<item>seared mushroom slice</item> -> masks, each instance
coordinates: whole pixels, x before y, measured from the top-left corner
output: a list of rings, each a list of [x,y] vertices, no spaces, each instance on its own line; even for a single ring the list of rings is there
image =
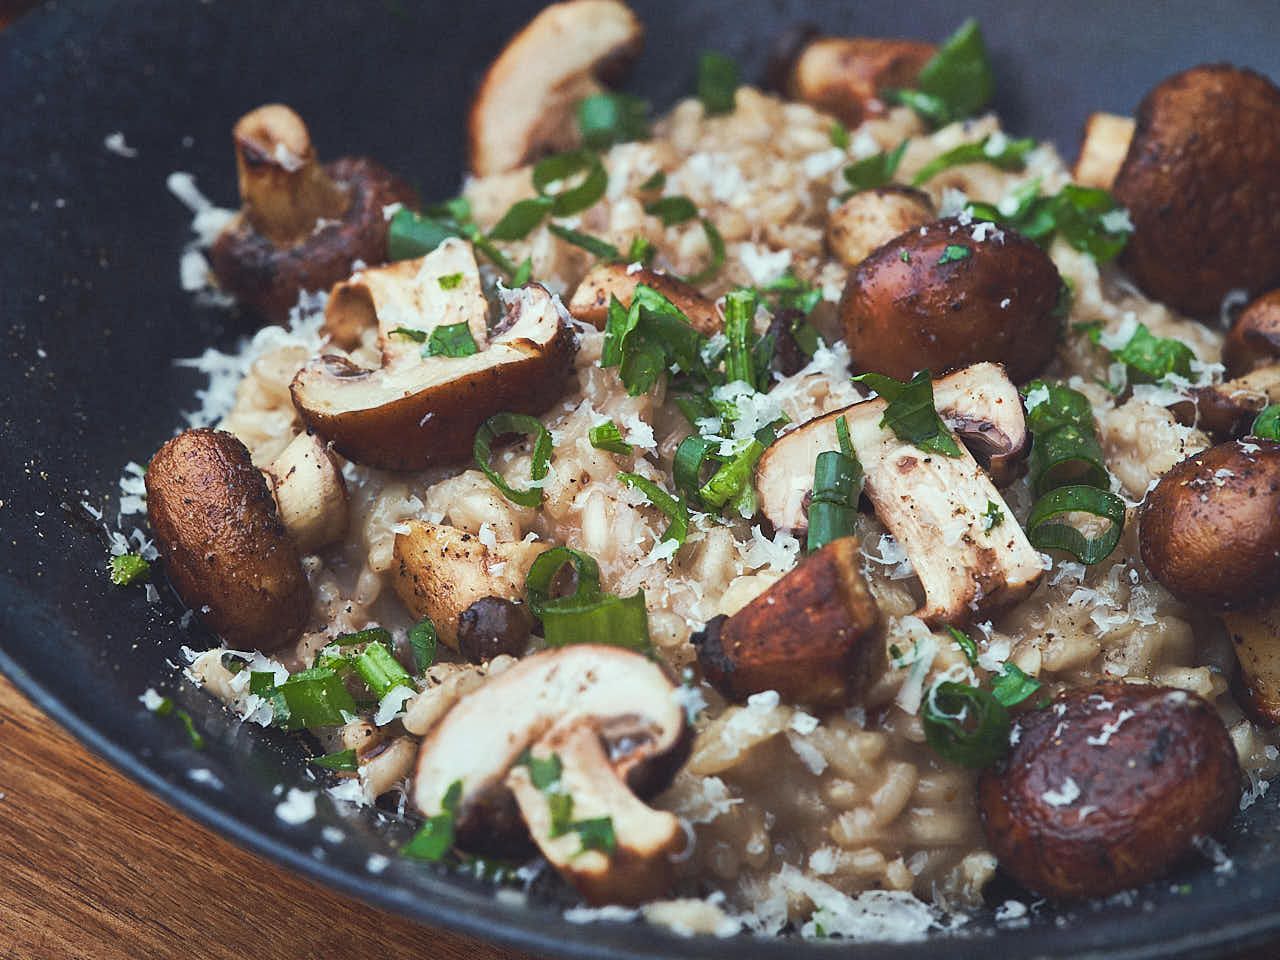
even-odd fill
[[[384,210],[388,205],[417,203],[412,190],[372,160],[347,157],[322,166],[316,159],[304,121],[286,105],[274,104],[258,108],[241,118],[233,131],[242,209],[217,238],[209,254],[219,286],[271,321],[284,322],[302,291],[324,290],[350,273],[352,262],[381,263],[387,258],[387,228]]]
[[[424,816],[440,814],[443,798],[454,784],[459,784],[454,833],[462,849],[492,849],[509,823],[494,822],[508,809],[512,792],[530,834],[548,860],[593,903],[638,903],[662,895],[671,883],[672,859],[685,841],[676,816],[651,810],[631,795],[652,796],[668,785],[687,752],[686,721],[673,684],[658,665],[639,654],[615,647],[585,644],[547,650],[526,658],[460,700],[422,742],[414,782],[413,803]],[[547,803],[551,791],[573,798],[567,821],[609,817],[614,850],[590,849],[581,831],[572,828],[558,836]],[[527,749],[534,758],[558,757],[559,785],[534,780],[520,760]]]
[[[788,97],[808,103],[837,117],[852,128],[870,117],[882,115],[887,109],[879,94],[885,89],[913,87],[921,70],[937,51],[933,44],[897,39],[820,37],[805,32],[789,34],[770,64],[771,81]]]
[[[1072,172],[1072,179],[1081,185],[1110,190],[1123,164],[1132,139],[1135,125],[1131,118],[1112,114],[1099,112],[1090,115],[1086,122],[1083,138],[1078,156]]]
[[[603,329],[607,321],[609,303],[615,296],[624,307],[629,307],[638,285],[646,285],[668,299],[683,312],[693,326],[708,337],[720,331],[724,322],[715,303],[701,294],[697,289],[675,277],[645,268],[634,270],[625,264],[600,264],[590,270],[577,287],[568,306],[570,313],[577,319]]]
[[[732,617],[718,617],[692,638],[706,679],[727,698],[738,701],[767,690],[776,690],[785,701],[813,706],[835,706],[847,703],[877,671],[877,658],[883,660],[884,646],[877,633],[879,610],[860,571],[861,561],[857,538],[846,537],[831,542],[810,556]]]
[[[468,129],[471,169],[479,177],[513,170],[547,153],[575,147],[577,134],[574,112],[579,101],[602,89],[601,80],[615,80],[630,64],[643,45],[643,27],[630,9],[619,0],[569,0],[547,6],[509,42],[490,66],[471,105]]]
[[[1164,475],[1149,493],[1140,513],[1139,543],[1143,560],[1155,578],[1179,599],[1191,604],[1225,611],[1223,621],[1232,636],[1242,675],[1241,705],[1260,721],[1272,725],[1280,722],[1280,634],[1273,628],[1280,619],[1280,605],[1274,599],[1280,587],[1280,443],[1258,437],[1214,446],[1181,462]]]
[[[1216,316],[1223,297],[1232,290],[1264,291],[1280,280],[1280,115],[1280,91],[1265,76],[1222,64],[1196,67],[1167,78],[1146,95],[1139,108],[1133,140],[1112,191],[1129,212],[1135,229],[1121,261],[1144,292],[1174,308],[1194,316]]]
[[[920,227],[937,218],[933,204],[927,193],[897,184],[857,192],[829,213],[826,240],[829,250],[847,267],[857,267],[875,250],[907,231]]]
[[[977,798],[987,839],[1002,867],[1033,892],[1057,899],[1105,896],[1156,879],[1192,850],[1195,838],[1216,833],[1228,826],[1240,797],[1240,770],[1233,742],[1214,706],[1194,694],[1164,687],[1111,682],[1067,691],[1050,708],[1022,713],[1016,721],[1011,751],[999,768],[981,774]]]
[[[898,236],[868,256],[850,276],[839,308],[855,370],[906,379],[922,368],[939,373],[985,360],[1004,364],[1014,382],[1024,382],[1039,373],[1053,356],[1060,322],[1054,317],[1062,282],[1053,261],[1037,245],[1013,231],[987,223],[965,224],[956,219],[944,219]]]
[[[303,431],[263,471],[271,487],[281,520],[300,552],[309,554],[340,540],[346,535],[349,516],[347,488],[340,469],[324,444],[314,435]]]
[[[170,581],[187,607],[199,611],[207,625],[233,647],[272,650],[299,636],[310,610],[310,589],[302,567],[299,548],[282,521],[281,514],[303,517],[299,530],[314,540],[320,530],[345,530],[345,488],[341,488],[341,521],[318,521],[304,500],[319,489],[333,491],[329,481],[304,482],[296,467],[301,462],[305,471],[323,472],[323,465],[297,453],[292,444],[284,451],[297,479],[282,489],[291,507],[278,511],[265,477],[252,463],[248,448],[230,433],[201,428],[184,431],[164,444],[152,459],[146,474],[148,517]],[[301,494],[304,502],[290,502],[293,494]],[[332,510],[340,498],[334,497],[328,504]],[[341,481],[330,461],[331,472]]]
[[[363,281],[382,329],[383,367],[365,370],[342,356],[325,355],[304,366],[291,383],[292,396],[303,422],[344,456],[359,463],[390,470],[419,470],[429,466],[457,462],[470,456],[476,432],[486,419],[499,412],[540,414],[562,395],[577,343],[552,296],[540,285],[529,285],[507,294],[505,330],[485,342],[483,302],[468,277],[475,277],[474,256],[466,243],[453,239],[410,267],[398,264],[379,275],[376,285]],[[409,324],[425,338],[439,326],[467,321],[479,351],[466,357],[424,356],[421,345],[392,331]],[[463,278],[456,286],[442,286],[440,280],[461,273]]]
[[[797,531],[806,528],[805,498],[811,487],[817,454],[839,448],[835,420],[845,417],[854,449],[865,471],[865,492],[882,522],[906,551],[925,592],[924,604],[915,614],[932,624],[968,621],[1024,598],[1036,587],[1043,573],[1042,561],[988,476],[964,447],[957,458],[926,452],[901,440],[880,423],[887,404],[880,397],[834,411],[806,423],[776,440],[761,457],[755,477],[762,511],[776,528]],[[1028,448],[1025,421],[1017,390],[996,364],[978,364],[934,383],[935,403],[940,415],[967,444],[977,437],[1004,471]],[[993,503],[1006,519],[992,527],[986,518]]]
[[[534,560],[550,546],[546,543],[524,542],[485,544],[476,536],[454,527],[410,520],[408,532],[396,534],[394,554],[398,564],[394,588],[413,616],[430,618],[442,643],[455,650],[459,649],[460,618],[479,602],[487,599],[522,600],[525,594],[525,577]]]

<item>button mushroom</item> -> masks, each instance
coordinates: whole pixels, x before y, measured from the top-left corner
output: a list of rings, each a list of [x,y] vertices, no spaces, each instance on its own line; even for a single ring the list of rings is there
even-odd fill
[[[1072,174],[1072,180],[1084,186],[1110,190],[1124,161],[1132,139],[1135,124],[1131,118],[1107,113],[1092,113],[1086,122],[1082,143]]]
[[[638,903],[663,895],[672,881],[672,859],[686,841],[676,816],[651,809],[636,798],[656,794],[668,784],[687,753],[686,721],[673,684],[656,664],[641,655],[615,647],[582,644],[544,651],[521,661],[460,700],[422,742],[413,787],[413,803],[424,816],[440,815],[445,795],[457,783],[455,838],[462,849],[490,849],[505,839],[494,831],[511,825],[497,822],[512,796],[533,840],[554,867],[592,903]],[[533,775],[531,764],[552,772]]]
[[[1274,597],[1280,588],[1280,443],[1257,438],[1214,446],[1174,466],[1149,493],[1140,513],[1139,541],[1142,559],[1156,579],[1178,598],[1190,604],[1226,611],[1222,618],[1234,641],[1243,681],[1241,704],[1261,722],[1280,724],[1280,635],[1274,628],[1280,617]]]
[[[706,679],[727,698],[741,702],[752,694],[774,689],[788,702],[819,706],[837,706],[849,701],[877,672],[877,658],[883,660],[884,646],[877,633],[880,613],[860,571],[861,562],[857,538],[847,537],[835,540],[801,561],[799,565],[732,617],[715,619],[692,638]]]
[[[603,329],[607,321],[609,302],[616,297],[622,306],[629,308],[637,286],[648,286],[669,300],[684,313],[694,327],[707,336],[720,332],[724,322],[715,303],[703,295],[694,287],[673,276],[645,268],[634,270],[625,264],[600,264],[590,270],[577,287],[568,306],[570,313],[577,319]]]
[[[344,456],[359,463],[390,470],[418,470],[432,465],[454,463],[470,456],[476,432],[486,419],[499,412],[541,413],[562,394],[577,344],[556,300],[540,285],[530,285],[506,294],[506,319],[491,339],[484,333],[485,313],[473,252],[467,243],[452,238],[424,258],[365,273],[337,291],[341,309],[376,314],[384,362],[379,369],[360,368],[343,356],[324,355],[303,367],[291,383],[293,401],[307,427],[326,439]],[[465,356],[427,355],[414,337],[427,340],[438,327],[466,322],[478,351]],[[410,330],[414,338],[396,332],[399,327]]]
[[[484,544],[475,536],[454,527],[412,520],[407,532],[397,534],[393,551],[397,562],[394,589],[415,617],[429,617],[434,624],[441,642],[457,651],[460,646],[460,619],[480,601],[491,600],[518,601],[525,596],[525,577],[535,558],[549,547],[546,543],[524,542]],[[515,653],[511,648],[496,652]]]
[[[1249,303],[1239,315],[1223,342],[1222,356],[1228,376],[1239,377],[1265,366],[1276,365],[1280,360],[1280,290],[1272,290]]]
[[[827,245],[832,254],[848,267],[856,267],[878,248],[904,233],[933,221],[937,217],[932,201],[926,193],[897,184],[857,192],[830,212],[826,235]]]
[[[601,89],[601,79],[615,80],[638,54],[643,43],[643,26],[629,8],[618,0],[569,0],[547,6],[511,40],[487,71],[471,107],[468,128],[471,169],[479,177],[513,170],[545,154],[576,146],[577,129],[573,117],[578,102]]]
[[[152,459],[145,476],[148,516],[169,579],[185,604],[200,612],[207,625],[233,647],[268,650],[282,646],[300,633],[310,609],[310,590],[301,564],[300,551],[311,551],[344,535],[347,519],[346,492],[338,469],[322,446],[305,433],[294,440],[268,470],[274,478],[276,501],[263,473],[253,466],[248,449],[230,433],[201,428],[187,430],[165,443]]]
[[[457,647],[460,653],[473,663],[483,663],[501,655],[522,656],[526,650],[534,624],[533,617],[525,603],[501,597],[486,596],[472,603],[457,618]]]
[[[1176,309],[1197,316],[1215,315],[1224,296],[1234,288],[1257,292],[1280,282],[1280,101],[1280,91],[1263,75],[1223,64],[1196,67],[1167,78],[1147,94],[1139,107],[1133,140],[1112,189],[1118,201],[1128,208],[1135,229],[1121,260],[1139,286],[1150,295]]]
[[[1187,392],[1190,399],[1171,405],[1170,410],[1181,424],[1197,427],[1218,440],[1236,438],[1247,432],[1259,412],[1270,403],[1280,401],[1280,364],[1272,364],[1228,381],[1201,387],[1192,387]]]
[[[895,39],[821,37],[814,31],[801,30],[789,33],[775,52],[770,64],[770,79],[787,97],[808,103],[835,116],[852,128],[869,118],[881,115],[888,109],[879,96],[884,89],[913,87],[921,70],[937,51],[933,44]]]
[[[1011,751],[999,768],[985,771],[978,782],[978,801],[987,841],[1003,868],[1029,890],[1056,899],[1102,897],[1156,879],[1192,850],[1194,840],[1226,828],[1240,797],[1240,771],[1234,745],[1214,707],[1194,694],[1163,687],[1112,682],[1065,692],[1049,708],[1025,712],[1015,721]]]
[[[1040,372],[1053,356],[1060,322],[1054,317],[1062,282],[1053,261],[1035,244],[1011,230],[984,223],[966,224],[949,218],[904,233],[872,253],[851,273],[839,308],[854,368],[860,372],[879,372],[902,380],[925,368],[939,373],[984,360],[1003,363],[1014,382],[1024,382]]]
[[[992,481],[964,447],[956,458],[930,453],[900,440],[881,423],[886,401],[877,397],[813,419],[777,439],[760,458],[756,478],[762,512],[776,528],[797,531],[807,527],[804,500],[811,486],[817,454],[838,448],[836,419],[846,419],[853,448],[865,471],[865,492],[880,519],[905,550],[924,589],[925,601],[916,615],[933,624],[963,622],[1020,600],[1034,590],[1043,572],[1040,557],[1016,522],[1007,521],[992,526],[987,519],[992,504],[1005,517],[1012,515]],[[1007,476],[1027,448],[1026,423],[1016,389],[996,364],[977,364],[934,383],[935,404],[941,417],[962,439],[989,457],[994,469]]]
[[[275,103],[257,108],[239,120],[233,131],[242,208],[211,247],[210,262],[219,285],[238,300],[273,322],[284,322],[301,291],[324,290],[350,273],[352,262],[381,263],[387,259],[387,227],[383,208],[395,203],[415,204],[413,191],[376,163],[366,158],[343,158],[322,166],[316,159],[305,123],[289,107]]]

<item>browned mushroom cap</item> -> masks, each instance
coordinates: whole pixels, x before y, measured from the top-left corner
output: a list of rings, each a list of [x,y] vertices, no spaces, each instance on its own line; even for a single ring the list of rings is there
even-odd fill
[[[671,857],[683,845],[683,832],[673,814],[649,809],[633,795],[652,796],[667,786],[688,751],[686,719],[672,683],[658,665],[641,655],[616,647],[581,643],[528,656],[459,701],[423,741],[414,778],[413,803],[426,817],[441,813],[443,797],[454,783],[460,784],[456,821],[456,841],[465,849],[494,848],[497,812],[506,809],[514,792],[520,814],[541,851],[563,875],[593,902],[638,902],[662,895],[671,879]],[[551,828],[546,783],[535,785],[519,759],[526,749],[542,760],[554,753],[560,761],[559,791],[572,797],[574,820],[610,817],[616,841],[614,852],[586,849],[579,834],[559,834]]]
[[[1280,359],[1280,288],[1260,296],[1247,305],[1231,328],[1223,343],[1222,356],[1229,377],[1239,377],[1261,367],[1274,364]]]
[[[1158,878],[1191,850],[1195,837],[1211,835],[1227,826],[1240,798],[1240,772],[1235,748],[1215,708],[1194,694],[1163,687],[1112,682],[1065,692],[1049,708],[1025,712],[1016,720],[1011,751],[1000,768],[983,772],[978,783],[978,800],[986,837],[1001,866],[1031,891],[1057,899],[1105,896]]]
[[[631,10],[619,0],[569,0],[547,6],[511,40],[488,70],[471,106],[468,128],[471,169],[479,177],[516,169],[546,153],[576,147],[578,134],[574,116],[575,107],[585,97],[602,90],[600,81],[617,79],[639,52],[643,42],[643,27]]]
[[[874,676],[886,650],[876,631],[880,613],[863,577],[857,538],[846,537],[831,542],[813,554],[732,617],[715,619],[692,639],[707,680],[729,699],[741,701],[756,693],[774,689],[788,702],[829,707],[847,702]]]
[[[1280,443],[1257,438],[1216,445],[1174,466],[1149,493],[1139,515],[1139,539],[1142,559],[1159,582],[1182,601],[1222,609],[1241,608],[1256,604],[1280,590]]]
[[[1257,369],[1233,380],[1207,386],[1191,388],[1188,392],[1190,399],[1173,405],[1170,409],[1180,423],[1203,430],[1216,440],[1233,439],[1244,435],[1250,428],[1258,413],[1270,403],[1280,401],[1280,362]]]
[[[253,465],[246,446],[229,433],[200,428],[185,431],[159,448],[146,473],[149,519],[171,583],[186,605],[200,612],[208,626],[234,647],[274,650],[297,636],[304,626],[310,607],[310,591],[297,548],[281,522],[264,476]]]
[[[856,267],[878,248],[907,231],[924,225],[936,219],[936,212],[932,201],[927,194],[909,187],[891,185],[857,192],[829,213],[826,237],[828,248],[847,267]]]
[[[803,101],[832,114],[851,127],[859,124],[865,119],[883,114],[887,108],[879,96],[884,89],[913,86],[921,70],[937,51],[932,44],[897,39],[816,37],[800,33],[788,35],[784,46],[777,51],[769,69],[774,80],[788,98]]]
[[[358,260],[374,265],[387,259],[387,226],[384,208],[395,203],[416,204],[412,190],[372,160],[347,157],[322,166],[317,161],[304,123],[289,107],[275,104],[258,108],[240,119],[234,131],[242,210],[217,238],[210,252],[211,266],[220,286],[244,304],[276,323],[286,319],[300,292],[324,290],[350,273],[352,263]]]
[[[1121,261],[1138,284],[1151,296],[1181,311],[1198,316],[1215,315],[1224,296],[1232,290],[1263,291],[1280,279],[1280,91],[1261,74],[1224,64],[1200,66],[1169,77],[1149,92],[1140,105],[1133,140],[1113,188],[1117,200],[1128,208],[1135,230]]]
[[[645,268],[634,270],[623,264],[600,264],[590,270],[577,287],[568,306],[570,313],[577,319],[604,330],[611,298],[616,297],[624,307],[629,307],[637,287],[641,285],[648,286],[665,297],[684,313],[694,327],[704,334],[710,336],[720,331],[723,324],[720,312],[713,301],[704,296],[694,287],[675,277]]]
[[[1038,246],[1013,231],[985,223],[963,224],[957,219],[945,219],[900,235],[868,256],[850,276],[839,308],[854,369],[906,379],[924,368],[940,373],[984,360],[1004,364],[1014,382],[1029,380],[1053,357],[1059,324],[1054,316],[1062,281],[1052,261]]]

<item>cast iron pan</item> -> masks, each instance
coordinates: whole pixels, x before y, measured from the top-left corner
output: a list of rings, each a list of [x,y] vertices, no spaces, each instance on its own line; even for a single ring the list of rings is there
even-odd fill
[[[298,745],[270,731],[239,727],[201,693],[174,679],[180,646],[208,640],[179,627],[180,604],[166,590],[159,605],[147,605],[140,591],[112,589],[103,573],[106,546],[76,506],[83,500],[114,513],[116,481],[124,462],[145,459],[183,423],[179,414],[203,378],[170,361],[234,343],[249,327],[233,312],[195,305],[178,287],[177,264],[190,217],[163,186],[169,171],[189,170],[212,199],[232,206],[235,184],[228,132],[237,115],[264,101],[286,100],[308,120],[323,157],[367,152],[417,183],[426,199],[453,195],[461,182],[465,105],[482,69],[537,4],[420,0],[173,3],[162,0],[76,1],[38,9],[0,36],[0,627],[0,666],[33,700],[97,751],[174,805],[243,844],[334,887],[413,917],[547,955],[610,957],[792,957],[804,951],[794,942],[689,941],[635,924],[569,925],[557,906],[501,904],[479,883],[397,860],[378,878],[363,869],[370,851],[391,852],[396,840],[363,818],[346,819],[322,798],[316,820],[291,828],[273,816],[278,783],[308,785]],[[1272,2],[1116,4],[1095,0],[1028,4],[979,0],[844,5],[790,2],[634,0],[650,31],[650,45],[629,85],[663,108],[691,87],[690,66],[700,48],[730,51],[758,76],[771,38],[796,20],[817,20],[834,32],[940,39],[972,12],[986,28],[1000,80],[997,106],[1011,131],[1054,139],[1072,157],[1080,124],[1090,110],[1131,111],[1146,88],[1172,71],[1203,61],[1229,60],[1280,75]],[[1227,847],[1235,870],[1221,873],[1202,862],[1130,899],[1058,912],[1040,908],[1025,929],[1002,928],[984,918],[929,944],[814,948],[866,958],[1005,956],[1212,957],[1280,933],[1280,809],[1268,796],[1243,815]],[[148,686],[173,693],[206,733],[206,750],[192,751],[178,725],[149,716],[136,699]],[[103,137],[120,130],[140,155],[127,160],[103,149]],[[191,768],[209,769],[227,788],[192,782]],[[341,845],[321,841],[326,823],[344,829]]]

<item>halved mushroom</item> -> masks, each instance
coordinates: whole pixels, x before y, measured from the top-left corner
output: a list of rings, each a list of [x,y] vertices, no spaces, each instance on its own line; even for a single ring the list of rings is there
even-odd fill
[[[932,200],[922,191],[899,185],[889,185],[855,193],[829,213],[826,235],[827,247],[846,267],[856,267],[878,248],[907,231],[920,227],[937,218]]]
[[[608,264],[602,263],[591,269],[579,284],[568,306],[570,313],[577,319],[603,329],[607,320],[609,303],[615,296],[624,307],[629,307],[637,287],[642,284],[651,288],[669,300],[684,313],[694,327],[707,336],[720,332],[724,321],[715,303],[703,295],[694,287],[675,277],[646,268],[634,269],[624,264]]]
[[[664,894],[671,881],[672,859],[685,840],[676,816],[651,810],[635,798],[654,795],[668,784],[687,753],[686,719],[674,685],[658,665],[641,655],[615,647],[585,644],[552,649],[527,657],[459,701],[421,743],[413,789],[413,803],[426,817],[440,814],[446,793],[456,784],[455,837],[462,849],[493,849],[496,843],[513,841],[497,832],[515,825],[505,821],[512,793],[531,836],[547,859],[593,903],[638,903]],[[525,752],[548,763],[553,753],[559,761],[558,783],[536,782],[521,760]],[[594,836],[609,834],[613,844],[592,842],[581,821],[596,820]],[[561,795],[555,816],[549,808],[548,793]]]
[[[789,33],[770,62],[770,81],[788,97],[808,103],[835,116],[852,128],[867,118],[884,114],[888,108],[880,98],[881,91],[892,88],[912,87],[922,69],[938,50],[933,44],[898,39],[821,37],[807,31]]]
[[[442,643],[456,651],[459,647],[460,616],[486,597],[518,602],[524,598],[526,575],[535,558],[550,547],[545,543],[532,542],[496,543],[488,547],[476,536],[454,527],[410,520],[408,532],[396,534],[394,554],[398,564],[394,588],[413,616],[430,618]]]
[[[1232,636],[1243,678],[1241,704],[1260,722],[1280,724],[1280,635],[1273,628],[1280,619],[1280,604],[1274,599],[1280,587],[1280,443],[1259,438],[1218,444],[1175,465],[1148,494],[1140,513],[1139,543],[1143,560],[1157,580],[1179,599],[1194,605],[1225,611],[1223,621]]]
[[[182,600],[232,647],[274,650],[300,635],[310,609],[310,589],[301,564],[300,550],[313,550],[342,535],[347,523],[346,491],[337,467],[312,437],[294,439],[270,469],[278,478],[279,508],[263,473],[254,467],[246,446],[230,433],[201,428],[187,430],[165,443],[152,459],[145,476],[148,516],[169,579]],[[294,529],[286,527],[286,518],[295,521]]]
[[[1090,114],[1087,120],[1079,153],[1072,172],[1072,179],[1081,185],[1110,190],[1123,164],[1133,136],[1135,124],[1131,118],[1103,112]]]
[[[1175,309],[1196,316],[1216,316],[1224,296],[1232,290],[1263,291],[1280,281],[1280,142],[1280,90],[1261,74],[1224,64],[1199,66],[1167,78],[1148,93],[1140,105],[1133,139],[1112,191],[1129,212],[1135,229],[1121,260],[1142,290]]]
[[[317,160],[304,122],[289,107],[273,103],[253,110],[238,121],[233,132],[242,209],[216,240],[210,251],[211,266],[220,286],[242,303],[277,323],[286,319],[300,292],[323,290],[349,274],[353,262],[380,263],[387,258],[387,227],[383,209],[395,203],[416,204],[414,191],[380,166],[367,158],[343,158],[322,166]]]
[[[602,89],[601,80],[616,80],[638,54],[643,42],[643,26],[621,0],[569,0],[547,6],[509,42],[487,71],[471,107],[468,128],[471,169],[479,177],[513,170],[547,153],[577,146],[577,129],[573,117],[577,102]]]
[[[854,368],[860,372],[879,372],[902,380],[925,368],[940,373],[981,361],[1003,363],[1014,382],[1024,382],[1037,374],[1053,357],[1060,324],[1055,315],[1062,283],[1054,263],[1040,247],[1013,231],[988,223],[962,223],[956,219],[945,219],[901,234],[868,256],[849,277],[839,308]]]
[[[499,412],[542,413],[562,394],[577,344],[555,298],[535,283],[506,294],[507,316],[500,333],[486,340],[484,300],[478,293],[474,255],[466,242],[451,239],[421,260],[400,263],[379,272],[369,271],[339,292],[340,311],[373,309],[381,329],[384,365],[376,370],[358,367],[345,357],[325,354],[302,368],[291,383],[291,394],[303,422],[347,458],[366,465],[393,470],[417,470],[468,458],[477,430],[490,416]],[[478,351],[468,356],[425,356],[417,340],[394,332],[404,326],[426,341],[437,327],[466,321]]]
[[[759,460],[756,477],[762,511],[776,528],[797,531],[806,528],[805,499],[811,488],[817,454],[839,448],[835,421],[844,416],[854,449],[865,471],[865,492],[882,522],[907,552],[926,596],[916,615],[933,624],[966,621],[1020,600],[1033,590],[1044,572],[1041,561],[991,480],[964,447],[957,458],[930,453],[902,441],[880,423],[887,406],[882,398],[867,400],[808,421],[775,441]],[[935,405],[941,417],[965,442],[978,444],[1005,473],[1027,449],[1026,421],[1016,389],[997,364],[977,364],[934,383]],[[992,505],[1007,519],[993,526],[988,519]]]
[[[1280,361],[1280,290],[1273,290],[1251,301],[1239,315],[1223,342],[1222,357],[1229,376],[1239,377],[1265,366],[1273,365]]]
[[[834,706],[846,703],[876,674],[885,649],[876,633],[880,613],[862,575],[858,540],[852,536],[833,541],[803,560],[800,564],[733,616],[716,618],[692,639],[707,680],[728,699],[742,701],[753,694],[775,689],[785,701],[815,706]]]

